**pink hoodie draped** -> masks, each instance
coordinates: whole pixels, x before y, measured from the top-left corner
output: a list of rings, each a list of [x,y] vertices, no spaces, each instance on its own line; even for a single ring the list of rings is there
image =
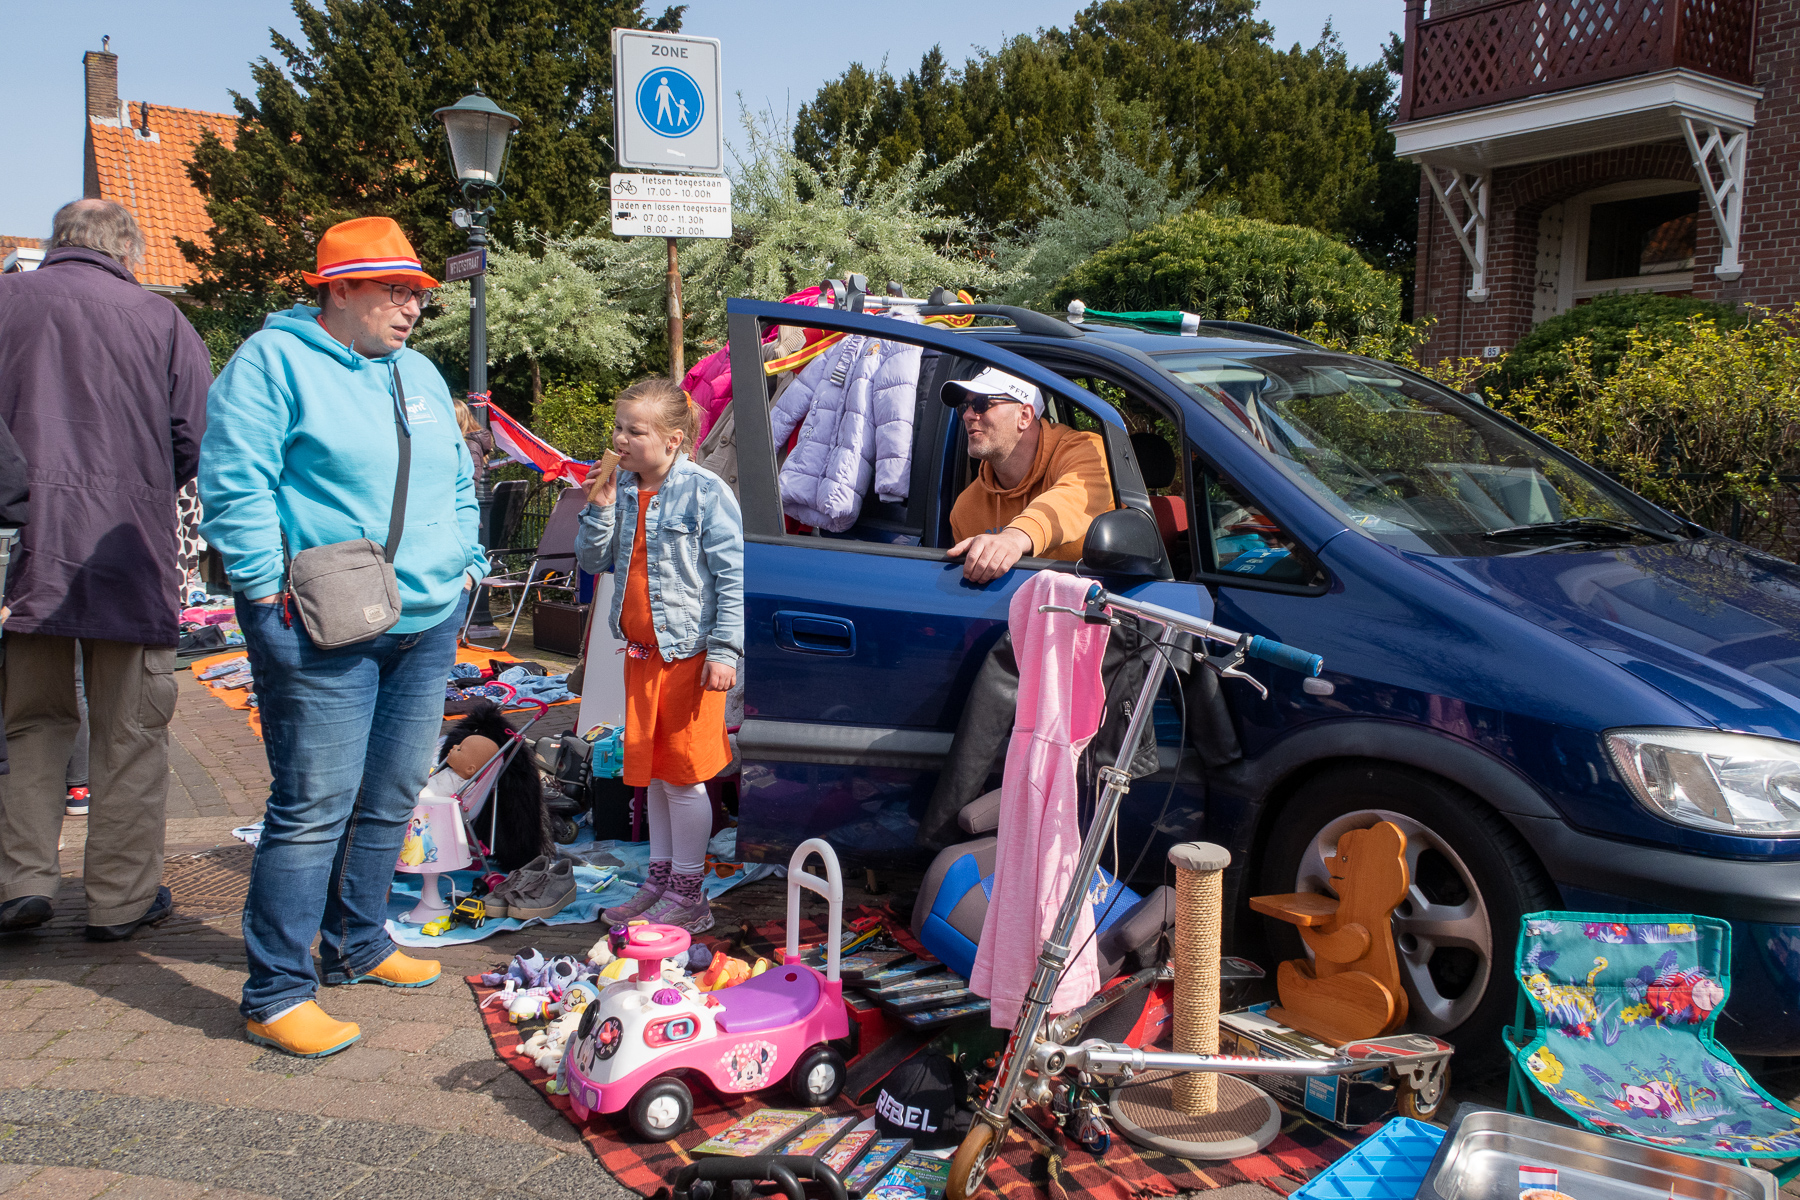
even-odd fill
[[[1017,591],[1010,602],[1009,622],[1019,674],[1017,713],[1005,763],[994,882],[971,979],[972,991],[991,1000],[990,1022],[997,1027],[1012,1027],[1028,990],[1043,943],[1074,880],[1082,839],[1078,820],[1077,759],[1099,727],[1105,708],[1101,668],[1110,629],[1083,623],[1078,616],[1038,613],[1039,604],[1057,604],[1079,609],[1092,582],[1066,573],[1041,571]],[[1071,944],[1079,948],[1054,992],[1050,1012],[1062,1013],[1085,1003],[1100,987],[1091,907],[1084,905]]]

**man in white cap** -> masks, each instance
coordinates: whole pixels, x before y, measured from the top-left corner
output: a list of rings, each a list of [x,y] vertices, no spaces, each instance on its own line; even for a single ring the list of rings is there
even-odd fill
[[[950,517],[953,536],[959,539],[947,554],[964,559],[964,578],[983,585],[1007,572],[1026,555],[1070,561],[1079,560],[1087,528],[1095,516],[1116,507],[1100,435],[1042,421],[1045,403],[1037,386],[995,368],[986,368],[971,380],[944,384],[942,401],[958,409],[966,431],[969,455],[982,463],[976,479],[958,497]]]

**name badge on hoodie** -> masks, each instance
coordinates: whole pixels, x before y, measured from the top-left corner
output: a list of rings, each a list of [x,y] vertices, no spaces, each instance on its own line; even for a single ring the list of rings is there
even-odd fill
[[[416,396],[409,395],[406,400],[406,415],[409,425],[416,425],[430,423],[436,423],[437,419],[430,404],[428,397],[422,395]]]

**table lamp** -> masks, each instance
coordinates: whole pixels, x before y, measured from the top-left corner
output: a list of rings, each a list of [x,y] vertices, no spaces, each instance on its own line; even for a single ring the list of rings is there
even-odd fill
[[[396,870],[421,875],[421,897],[417,905],[401,917],[402,921],[422,925],[451,911],[441,896],[438,879],[441,874],[466,868],[473,861],[456,798],[426,796],[412,810],[406,830]]]

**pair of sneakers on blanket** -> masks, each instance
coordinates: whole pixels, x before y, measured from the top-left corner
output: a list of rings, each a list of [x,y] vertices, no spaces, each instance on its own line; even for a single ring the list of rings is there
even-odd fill
[[[484,898],[487,916],[492,918],[543,919],[557,914],[577,896],[577,889],[572,866],[568,860],[541,855],[510,874]]]
[[[633,898],[624,904],[603,910],[602,919],[609,927],[640,920],[655,924],[680,926],[693,934],[706,933],[715,923],[702,888],[704,875],[675,873],[670,862],[654,860],[649,863],[647,879]]]

